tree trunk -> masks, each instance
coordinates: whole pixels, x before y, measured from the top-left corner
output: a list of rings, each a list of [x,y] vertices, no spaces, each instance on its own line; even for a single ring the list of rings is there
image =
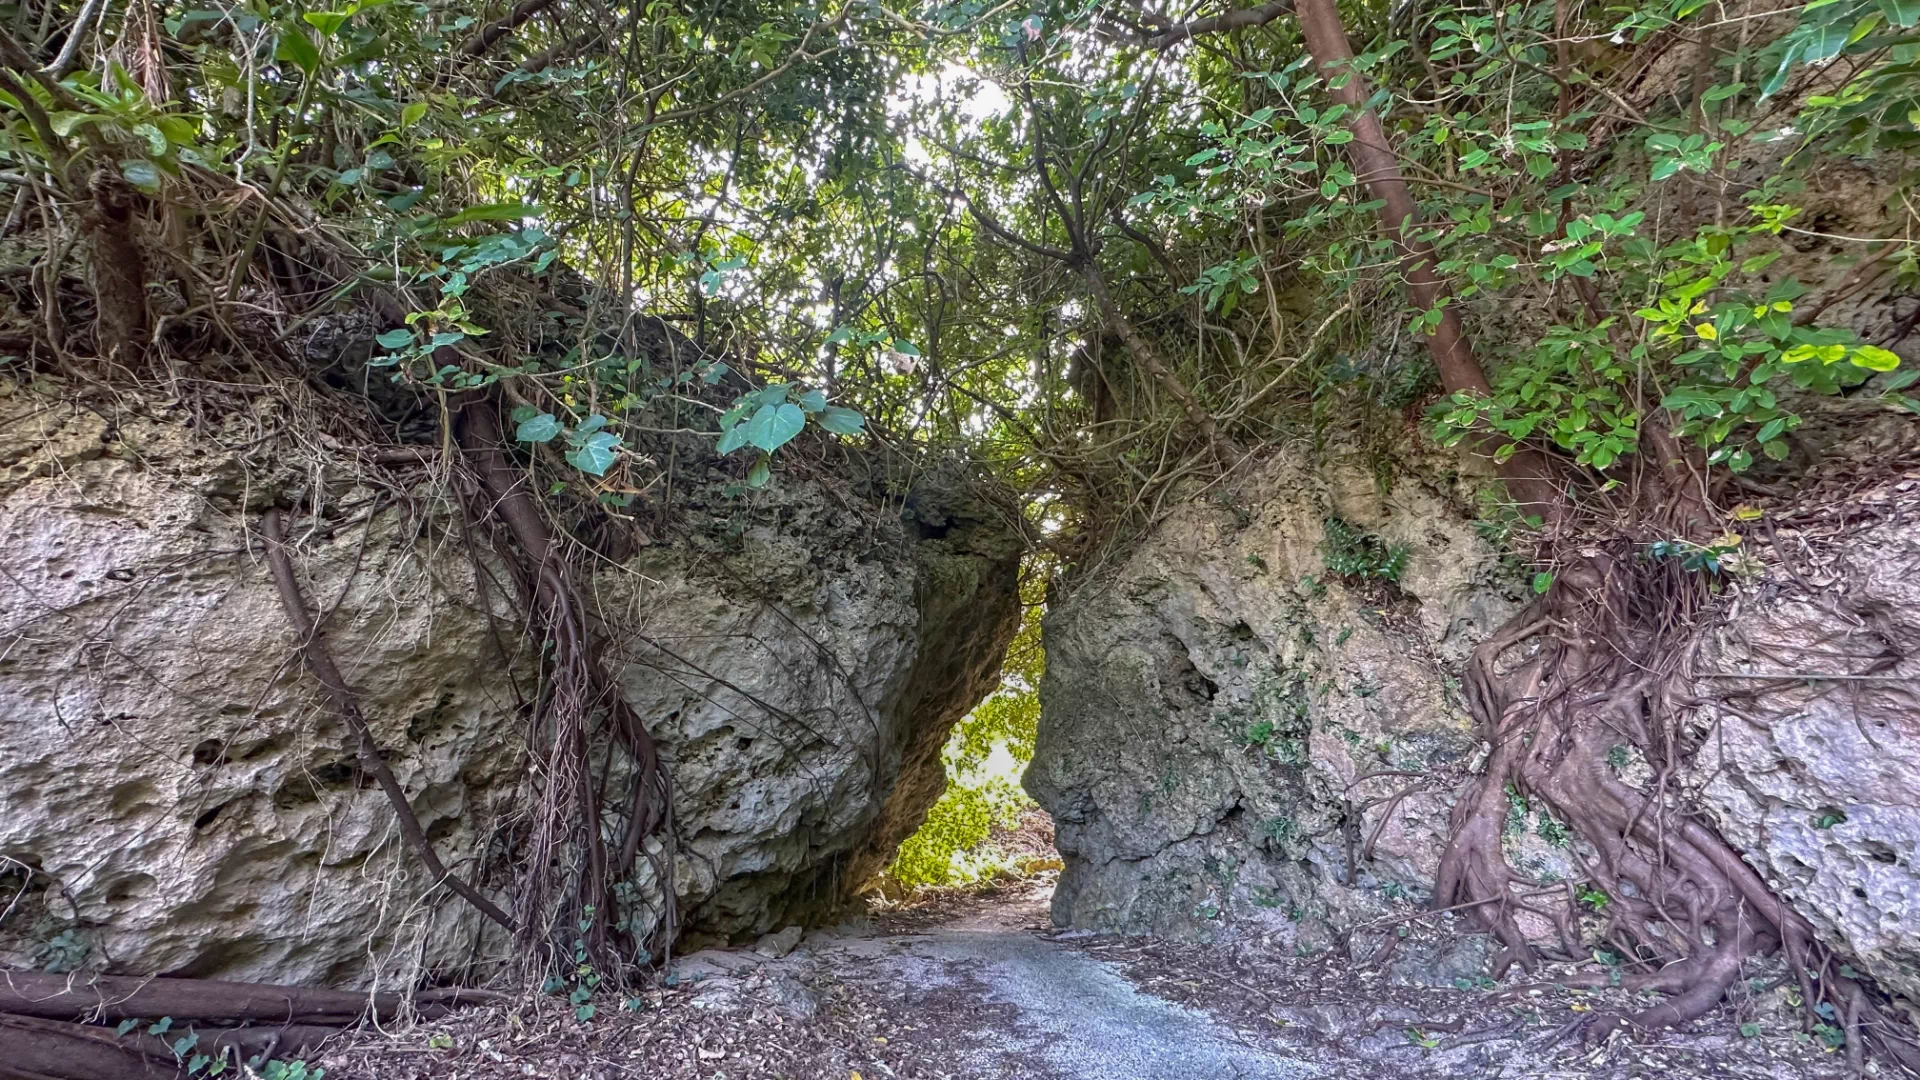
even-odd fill
[[[1419,213],[1377,113],[1365,106],[1372,93],[1367,82],[1352,66],[1353,54],[1333,0],[1297,0],[1297,15],[1309,52],[1329,83],[1330,97],[1347,107],[1347,125],[1355,139],[1346,147],[1355,171],[1373,198],[1384,202],[1380,217],[1406,257],[1405,279],[1413,304],[1428,310],[1451,299],[1449,290],[1437,274],[1435,254],[1430,244],[1419,238]],[[1470,347],[1455,309],[1443,306],[1439,323],[1426,341],[1444,388],[1449,392],[1489,393],[1489,380]],[[1497,467],[1511,494],[1529,512],[1546,514],[1559,505],[1559,493],[1545,454],[1523,447]],[[1490,456],[1494,438],[1482,438],[1479,451]]]

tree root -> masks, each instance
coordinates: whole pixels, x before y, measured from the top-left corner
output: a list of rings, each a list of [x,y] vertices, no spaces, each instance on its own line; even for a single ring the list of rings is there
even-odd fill
[[[531,838],[526,882],[520,903],[520,938],[527,948],[537,948],[543,935],[551,935],[550,947],[570,954],[570,942],[582,936],[591,952],[605,957],[618,908],[614,885],[628,876],[649,836],[671,834],[671,791],[655,742],[606,669],[562,545],[554,540],[532,492],[529,473],[509,463],[496,404],[478,397],[462,405],[458,433],[463,459],[486,505],[484,514],[468,506],[469,520],[492,518],[504,523],[517,551],[508,555],[520,573],[522,598],[532,619],[531,634],[546,647],[542,702],[530,722],[530,743],[543,758],[534,765],[545,787]],[[609,778],[605,772],[595,781],[592,757],[596,725],[626,751],[630,772],[621,838],[610,854],[600,803]],[[632,954],[668,956],[678,932],[670,860],[650,856],[661,884],[662,916],[643,940],[628,929]],[[572,878],[564,890],[558,878]]]
[[[185,1072],[183,1057],[203,1055],[210,1059],[237,1062],[281,1056],[296,1057],[321,1045],[328,1038],[340,1034],[337,1028],[311,1025],[259,1026],[239,1028],[175,1028],[172,1038],[148,1034],[143,1025],[123,1035],[107,1028],[0,1013],[0,1078],[11,1075],[10,1070],[31,1077],[56,1077],[62,1080],[119,1080],[123,1078],[176,1077]],[[191,1044],[181,1052],[174,1051],[175,1039],[190,1038]]]
[[[362,1019],[389,1020],[408,1012],[427,1019],[442,1017],[457,1006],[512,1001],[507,994],[450,987],[413,994],[372,994],[316,988],[189,979],[67,975],[0,970],[0,1080],[147,1080],[185,1076],[187,1059],[198,1056],[237,1063],[306,1053]],[[173,1024],[166,1035],[150,1034],[144,1022],[166,1016]],[[102,1025],[118,1021],[142,1021],[125,1032]]]
[[[359,1021],[364,1015],[380,1021],[397,1016],[410,1006],[419,1016],[438,1017],[461,1005],[505,1002],[510,998],[496,992],[458,988],[425,991],[418,994],[386,993],[374,994],[309,987],[158,977],[64,975],[38,972],[0,971],[0,1014],[76,1022],[168,1017],[178,1021],[260,1021],[287,1024],[343,1025]]]
[[[1493,749],[1484,772],[1456,804],[1434,894],[1435,906],[1468,906],[1503,946],[1500,976],[1509,962],[1533,969],[1539,957],[1517,921],[1516,877],[1505,862],[1501,843],[1510,792],[1543,801],[1592,845],[1598,857],[1586,873],[1603,894],[1604,940],[1622,951],[1626,972],[1588,983],[1662,992],[1668,998],[1629,1017],[1603,1018],[1584,1034],[1589,1041],[1603,1038],[1621,1022],[1645,1029],[1678,1025],[1711,1012],[1739,978],[1744,961],[1785,949],[1810,1009],[1823,1001],[1848,1016],[1850,1045],[1871,1031],[1881,1049],[1910,1068],[1920,1064],[1920,1048],[1900,1037],[1862,985],[1838,974],[1810,924],[1781,900],[1720,836],[1691,816],[1668,782],[1685,760],[1675,716],[1696,614],[1710,602],[1704,580],[1667,562],[1639,559],[1630,540],[1585,549],[1564,568],[1550,591],[1475,650],[1467,676],[1468,703]],[[1637,746],[1657,773],[1651,793],[1616,779],[1606,759],[1620,743]],[[1506,656],[1524,643],[1531,651],[1509,667]],[[1577,909],[1556,922],[1564,934]]]
[[[335,665],[319,631],[309,615],[287,551],[281,516],[277,509],[267,511],[263,522],[267,559],[285,611],[301,641],[301,650],[309,669],[321,683],[335,709],[356,737],[357,755],[362,769],[373,776],[393,806],[399,828],[408,846],[414,850],[437,885],[444,884],[511,933],[514,929],[512,918],[470,884],[448,871],[438,858],[404,792],[381,753],[355,697]]]

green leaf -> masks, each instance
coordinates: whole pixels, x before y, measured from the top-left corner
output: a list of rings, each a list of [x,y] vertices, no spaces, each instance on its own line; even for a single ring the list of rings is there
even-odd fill
[[[1855,347],[1848,356],[1851,363],[1858,367],[1879,372],[1892,371],[1899,367],[1901,361],[1898,355],[1886,349],[1870,345],[1861,345]]]
[[[1544,571],[1534,574],[1532,581],[1533,592],[1537,595],[1545,594],[1552,586],[1554,579],[1554,573]]]
[[[406,328],[397,328],[385,332],[376,336],[375,342],[385,349],[394,350],[405,348],[414,342],[414,337],[412,331]]]
[[[891,348],[896,352],[908,357],[918,357],[922,355],[920,350],[913,343],[901,338],[894,338],[891,343]]]
[[[550,442],[562,432],[561,424],[552,413],[541,412],[534,416],[522,421],[518,426],[515,433],[515,441],[540,444]]]
[[[584,1022],[591,1020],[597,1012],[596,1006],[590,1003],[580,1005],[575,1008],[574,1013],[577,1021]]]
[[[310,77],[316,72],[321,62],[320,52],[304,30],[296,27],[286,27],[281,30],[275,49],[275,58],[292,64]]]
[[[141,190],[150,193],[158,192],[160,185],[160,174],[157,168],[152,162],[142,159],[131,159],[120,162],[120,172],[128,182]]]
[[[826,408],[826,399],[824,393],[818,390],[811,390],[802,395],[798,400],[798,404],[806,413],[818,413]]]
[[[70,136],[81,124],[99,121],[104,117],[94,114],[70,111],[52,113],[49,117],[50,126],[55,134],[62,138]]]
[[[165,155],[170,148],[169,142],[166,135],[156,126],[150,123],[142,123],[135,126],[133,132],[146,140],[149,154],[156,157]]]
[[[307,12],[302,15],[302,19],[325,35],[332,36],[338,33],[351,17],[353,12]]]
[[[744,423],[735,423],[721,434],[716,447],[716,452],[722,455],[726,455],[747,445],[747,433],[748,425]]]
[[[590,435],[574,450],[566,453],[566,460],[580,470],[595,476],[603,476],[616,460],[615,450],[623,443],[619,435],[601,431]]]
[[[400,127],[410,127],[422,120],[428,109],[428,104],[422,100],[407,104],[402,110],[400,122]]]
[[[751,468],[746,481],[747,485],[752,488],[762,488],[771,478],[771,461],[770,456],[763,454]]]
[[[1920,0],[1879,0],[1879,4],[1888,21],[1896,26],[1904,28],[1911,27],[1920,22]]]
[[[861,434],[864,429],[864,416],[856,410],[837,406],[828,406],[816,417],[820,427],[836,435],[849,436]]]
[[[801,431],[805,422],[805,413],[797,406],[788,404],[762,406],[747,423],[747,441],[770,454],[789,441]]]
[[[517,221],[524,218],[539,215],[541,207],[515,202],[472,205],[444,220],[446,226],[454,226],[476,221]]]

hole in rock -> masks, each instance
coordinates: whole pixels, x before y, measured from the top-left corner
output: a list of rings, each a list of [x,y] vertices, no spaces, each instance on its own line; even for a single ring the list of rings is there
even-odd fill
[[[938,759],[946,781],[943,793],[926,811],[922,825],[902,842],[889,866],[862,890],[871,908],[962,925],[981,919],[993,925],[1041,924],[1062,861],[1054,845],[1053,819],[1023,790],[1022,779],[1034,755],[1040,711],[1037,689],[1044,669],[1039,627],[1044,611],[1043,575],[1028,572],[1022,578],[1023,616],[1002,663],[1000,683],[953,727]]]
[[[209,738],[198,743],[192,751],[192,759],[196,765],[209,766],[225,763],[226,758],[226,746],[221,740]]]

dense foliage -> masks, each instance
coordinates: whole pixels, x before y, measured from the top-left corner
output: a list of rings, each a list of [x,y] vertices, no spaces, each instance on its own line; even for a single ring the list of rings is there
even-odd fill
[[[709,430],[758,485],[774,453],[808,424],[847,434],[967,446],[1029,492],[1077,495],[1083,519],[1121,518],[1176,472],[1190,421],[1258,440],[1287,428],[1315,396],[1363,387],[1366,399],[1404,407],[1433,385],[1393,336],[1392,245],[1345,156],[1352,109],[1331,103],[1290,19],[1167,46],[1164,19],[1121,3],[618,6],[531,1],[509,10],[384,0],[319,11],[266,3],[177,7],[88,4],[76,39],[62,5],[13,7],[20,64],[3,85],[18,206],[66,222],[94,170],[109,170],[158,203],[195,207],[220,267],[180,283],[180,302],[243,297],[268,213],[256,192],[295,197],[317,228],[364,256],[359,278],[412,286],[417,307],[380,336],[382,373],[433,388],[514,386],[521,441],[553,444],[607,496],[647,486],[630,467],[625,427]],[[1768,16],[1691,0],[1625,8],[1543,3],[1348,11],[1357,62],[1415,187],[1453,304],[1473,322],[1516,310],[1481,339],[1496,368],[1491,395],[1458,394],[1435,413],[1438,437],[1454,442],[1481,423],[1607,475],[1657,409],[1733,469],[1783,454],[1798,418],[1783,389],[1844,392],[1897,365],[1892,351],[1809,318],[1833,301],[1767,269],[1790,238],[1821,236],[1795,203],[1822,154],[1884,155],[1873,195],[1890,203],[1880,233],[1840,237],[1836,261],[1912,280],[1903,151],[1913,138],[1913,6],[1905,0],[1829,2]],[[706,351],[683,371],[638,371],[616,339],[586,333],[606,312],[518,310],[487,295],[502,267],[548,277],[568,266],[684,328]],[[766,388],[717,411],[687,381],[720,381],[732,363]],[[1440,319],[1439,306],[1407,313],[1414,335]],[[1902,371],[1874,384],[1896,393],[1913,377]]]

